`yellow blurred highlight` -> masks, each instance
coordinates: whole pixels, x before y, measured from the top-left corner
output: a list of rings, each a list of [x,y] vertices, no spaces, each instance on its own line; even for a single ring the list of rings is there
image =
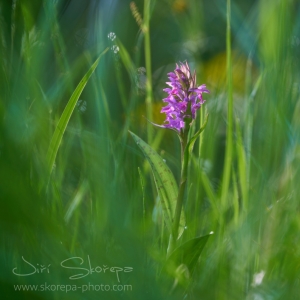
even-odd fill
[[[209,86],[211,90],[214,89],[226,89],[226,52],[223,52],[216,55],[211,59],[207,62],[204,63],[203,69],[203,79],[205,83]],[[245,87],[247,58],[243,56],[233,52],[233,64],[232,68],[233,72],[233,90],[237,93],[245,93]],[[256,73],[253,67],[252,72]]]
[[[172,6],[172,10],[177,13],[180,13],[186,11],[188,6],[186,0],[175,0]]]
[[[140,127],[143,129],[147,128],[146,127],[147,120],[146,119],[146,103],[141,103],[130,115],[131,124],[135,127]],[[153,102],[152,106],[153,112],[153,118],[152,122],[161,125],[164,123],[166,115],[160,112],[163,106],[167,104],[161,101]]]

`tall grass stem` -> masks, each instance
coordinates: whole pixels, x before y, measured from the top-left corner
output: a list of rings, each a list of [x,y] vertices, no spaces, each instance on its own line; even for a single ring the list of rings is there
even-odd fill
[[[144,34],[145,59],[146,73],[146,111],[147,119],[151,121],[152,121],[153,110],[152,105],[152,100],[153,96],[152,89],[152,76],[151,59],[151,55],[150,32],[150,4],[151,0],[145,0],[144,3],[144,24],[143,28]],[[153,136],[153,128],[151,124],[152,123],[147,122],[147,133],[148,143],[151,144]]]
[[[228,97],[227,110],[227,120],[226,141],[225,162],[223,176],[221,192],[221,201],[223,208],[226,204],[226,201],[228,194],[230,179],[232,159],[233,159],[233,99],[232,76],[232,68],[231,45],[231,28],[230,24],[231,18],[231,1],[227,0],[227,27],[226,36],[227,68],[227,93]]]

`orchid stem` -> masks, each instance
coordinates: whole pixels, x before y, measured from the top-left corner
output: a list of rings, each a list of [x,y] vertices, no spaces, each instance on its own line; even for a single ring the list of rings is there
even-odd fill
[[[177,240],[180,221],[180,220],[183,204],[185,189],[187,180],[188,162],[188,156],[185,155],[187,150],[189,149],[186,149],[188,137],[188,129],[183,136],[182,136],[180,141],[181,143],[181,174],[179,190],[177,200],[174,217],[172,234],[170,246],[168,250],[168,254],[172,252],[176,246],[176,242]]]

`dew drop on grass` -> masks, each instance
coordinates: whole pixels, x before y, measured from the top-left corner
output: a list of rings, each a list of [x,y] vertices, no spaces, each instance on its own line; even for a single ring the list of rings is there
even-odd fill
[[[163,162],[166,163],[166,161],[167,160],[163,159]]]
[[[109,32],[111,33],[108,33],[108,39],[112,40],[111,41],[115,40],[116,36],[117,35],[113,32]]]
[[[265,271],[263,269],[261,272],[257,273],[256,272],[253,276],[253,281],[252,285],[253,287],[261,285],[265,275]]]
[[[86,111],[87,107],[87,102],[84,100],[80,100],[82,99],[78,100],[76,105],[79,112],[84,113]]]
[[[111,48],[111,49],[115,54],[119,52],[119,47],[115,45],[114,44]]]

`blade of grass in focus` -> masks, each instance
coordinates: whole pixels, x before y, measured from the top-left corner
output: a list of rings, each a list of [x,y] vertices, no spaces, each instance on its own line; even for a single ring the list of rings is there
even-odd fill
[[[65,131],[74,109],[79,98],[81,94],[89,79],[95,70],[101,58],[108,50],[107,47],[101,54],[94,63],[89,70],[84,76],[76,88],[68,102],[60,118],[53,135],[48,149],[47,155],[48,171],[49,175],[51,174],[57,153],[63,137]]]

